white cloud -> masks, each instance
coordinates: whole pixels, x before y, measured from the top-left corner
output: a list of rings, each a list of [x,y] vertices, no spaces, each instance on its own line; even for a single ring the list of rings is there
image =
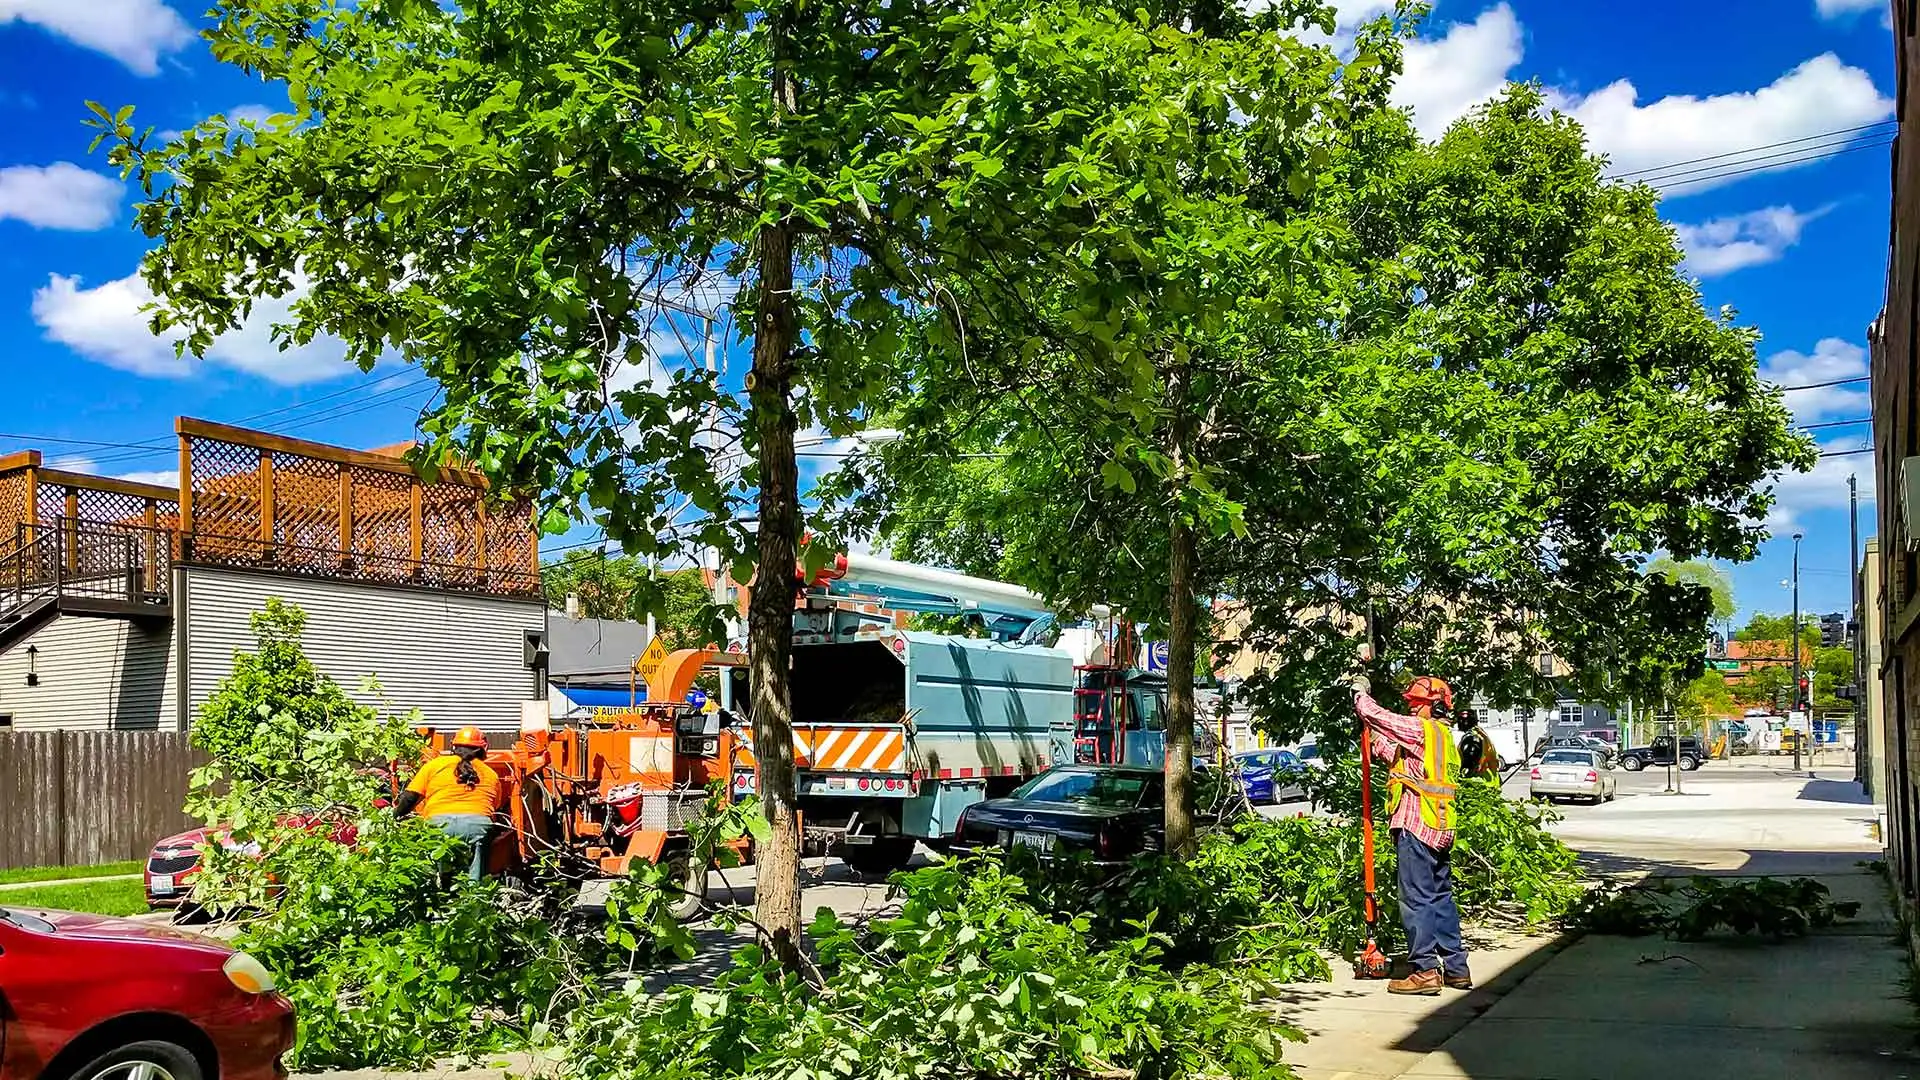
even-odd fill
[[[176,332],[162,338],[151,333],[145,308],[155,297],[137,273],[90,289],[81,287],[81,278],[53,274],[46,286],[35,291],[31,313],[47,338],[97,362],[145,376],[179,378],[193,374],[200,361],[175,355]],[[345,345],[335,338],[321,337],[308,344],[282,351],[271,338],[272,324],[289,322],[291,305],[306,291],[297,281],[295,290],[277,299],[260,298],[241,327],[218,338],[208,350],[206,360],[287,386],[348,376],[356,370],[344,363]]]
[[[1846,509],[1849,502],[1847,479],[1850,474],[1857,478],[1860,504],[1865,511],[1875,500],[1875,477],[1872,455],[1855,455],[1820,458],[1809,473],[1788,472],[1777,478],[1775,486],[1776,500],[1767,517],[1766,525],[1776,537],[1786,535],[1796,527],[1803,527],[1807,517],[1814,512]],[[1862,437],[1845,437],[1821,444],[1822,453],[1860,449]]]
[[[1437,138],[1453,122],[1500,91],[1508,83],[1508,73],[1520,62],[1523,52],[1521,25],[1509,6],[1503,2],[1484,11],[1471,23],[1453,23],[1439,37],[1422,36],[1406,43],[1404,73],[1393,90],[1393,104],[1412,109],[1417,129],[1428,139]],[[1429,22],[1422,30],[1431,33],[1439,25]]]
[[[117,215],[124,187],[116,180],[65,161],[45,166],[20,165],[0,168],[0,220],[15,219],[37,228],[92,232],[110,225]]]
[[[1767,357],[1760,367],[1759,374],[1763,380],[1782,386],[1799,386],[1857,378],[1868,374],[1868,358],[1864,348],[1840,338],[1826,338],[1817,342],[1812,355],[1786,350]],[[1850,419],[1866,416],[1870,410],[1867,383],[1860,382],[1787,392],[1784,398],[1798,422],[1809,423],[1823,418]]]
[[[1788,204],[1715,219],[1696,224],[1676,223],[1674,228],[1686,253],[1686,268],[1700,277],[1714,277],[1748,267],[1778,261],[1798,241],[1805,226],[1830,211],[1831,205],[1802,214]]]
[[[1823,19],[1834,19],[1869,11],[1888,10],[1887,0],[1815,0],[1815,6],[1818,13]]]
[[[1671,95],[1643,103],[1634,82],[1623,78],[1588,94],[1548,86],[1547,101],[1581,121],[1593,150],[1609,156],[1613,175],[1643,174],[1682,162],[1695,162],[1658,173],[1670,197],[1705,191],[1738,180],[1738,176],[1714,175],[1736,167],[1726,159],[1695,161],[1778,143],[1787,153],[1754,163],[1770,171],[1808,164],[1797,159],[1840,147],[1811,137],[1883,121],[1893,115],[1894,101],[1880,93],[1868,72],[1825,53],[1807,60],[1762,87],[1703,96]],[[1419,133],[1430,139],[1526,72],[1517,72],[1524,56],[1524,28],[1505,1],[1483,9],[1471,22],[1442,23],[1429,20],[1406,46],[1405,70],[1393,92],[1394,103],[1412,109]],[[1353,25],[1388,8],[1377,0],[1342,0],[1338,41],[1350,40]],[[1817,0],[1836,13],[1880,5],[1877,0]]]
[[[84,455],[63,455],[46,459],[44,463],[46,468],[71,472],[92,473],[96,467],[94,459]]]
[[[129,482],[149,484],[166,487],[178,487],[180,475],[177,469],[136,471],[120,474],[115,478]]]
[[[229,122],[235,125],[245,122],[251,122],[257,125],[262,125],[276,112],[272,107],[262,104],[253,103],[234,106],[225,113]]]
[[[1672,196],[1697,193],[1732,182],[1736,177],[1714,175],[1730,167],[1725,159],[1666,169],[1662,167],[1797,140],[1807,140],[1805,153],[1817,154],[1826,144],[1810,137],[1877,122],[1892,115],[1894,103],[1879,92],[1868,73],[1828,53],[1809,59],[1760,89],[1707,96],[1673,95],[1641,105],[1633,82],[1622,79],[1586,96],[1555,92],[1551,96],[1555,105],[1581,121],[1593,148],[1609,156],[1613,176],[1652,175]],[[1802,165],[1795,151],[1758,163],[1769,171]]]
[[[138,75],[157,75],[159,57],[183,48],[195,38],[191,27],[165,0],[0,0],[0,27],[16,20],[38,27],[81,46],[114,57]]]

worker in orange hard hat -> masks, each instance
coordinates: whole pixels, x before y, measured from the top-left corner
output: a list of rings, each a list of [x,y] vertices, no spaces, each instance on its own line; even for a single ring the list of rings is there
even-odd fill
[[[452,836],[467,842],[470,848],[469,878],[478,879],[484,873],[487,845],[502,790],[500,776],[483,761],[487,751],[486,737],[475,727],[463,727],[453,736],[451,753],[432,758],[417,771],[396,806],[396,815],[403,818],[415,811]]]
[[[1356,705],[1369,731],[1367,753],[1390,766],[1390,831],[1395,843],[1401,917],[1408,936],[1412,975],[1388,983],[1390,993],[1436,995],[1444,988],[1471,989],[1472,984],[1451,877],[1450,858],[1456,823],[1455,801],[1461,762],[1450,725],[1453,714],[1453,689],[1441,678],[1425,675],[1415,678],[1403,694],[1412,715],[1400,715],[1380,705],[1366,692],[1356,694]]]

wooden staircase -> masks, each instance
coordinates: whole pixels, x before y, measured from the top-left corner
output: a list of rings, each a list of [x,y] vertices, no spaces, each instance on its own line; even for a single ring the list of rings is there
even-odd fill
[[[0,653],[22,640],[60,613],[165,622],[172,618],[170,590],[171,537],[162,530],[116,524],[57,519],[49,524],[19,527],[11,545],[0,552]]]

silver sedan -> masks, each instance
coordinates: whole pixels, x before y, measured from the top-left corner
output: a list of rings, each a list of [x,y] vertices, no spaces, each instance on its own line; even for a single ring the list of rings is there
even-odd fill
[[[1554,800],[1565,798],[1580,799],[1597,804],[1612,800],[1615,796],[1617,781],[1609,772],[1597,751],[1584,749],[1550,748],[1531,772],[1529,792],[1532,797]]]

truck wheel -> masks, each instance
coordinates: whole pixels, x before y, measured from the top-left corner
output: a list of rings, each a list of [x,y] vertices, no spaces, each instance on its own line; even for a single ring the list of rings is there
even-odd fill
[[[1639,772],[1643,767],[1643,762],[1637,757],[1630,757],[1623,758],[1619,766],[1629,772]]]
[[[839,851],[840,858],[857,877],[870,881],[884,881],[890,873],[905,868],[911,860],[915,844],[911,837],[887,836],[876,837],[871,844],[841,844]]]
[[[671,873],[672,886],[679,892],[669,901],[668,912],[677,921],[685,922],[695,917],[703,910],[706,896],[707,867],[702,866],[696,870],[691,864],[687,853],[683,852],[669,858],[667,865]]]
[[[1683,756],[1679,758],[1678,765],[1681,771],[1695,771],[1699,766],[1699,762],[1697,758],[1690,756]]]

